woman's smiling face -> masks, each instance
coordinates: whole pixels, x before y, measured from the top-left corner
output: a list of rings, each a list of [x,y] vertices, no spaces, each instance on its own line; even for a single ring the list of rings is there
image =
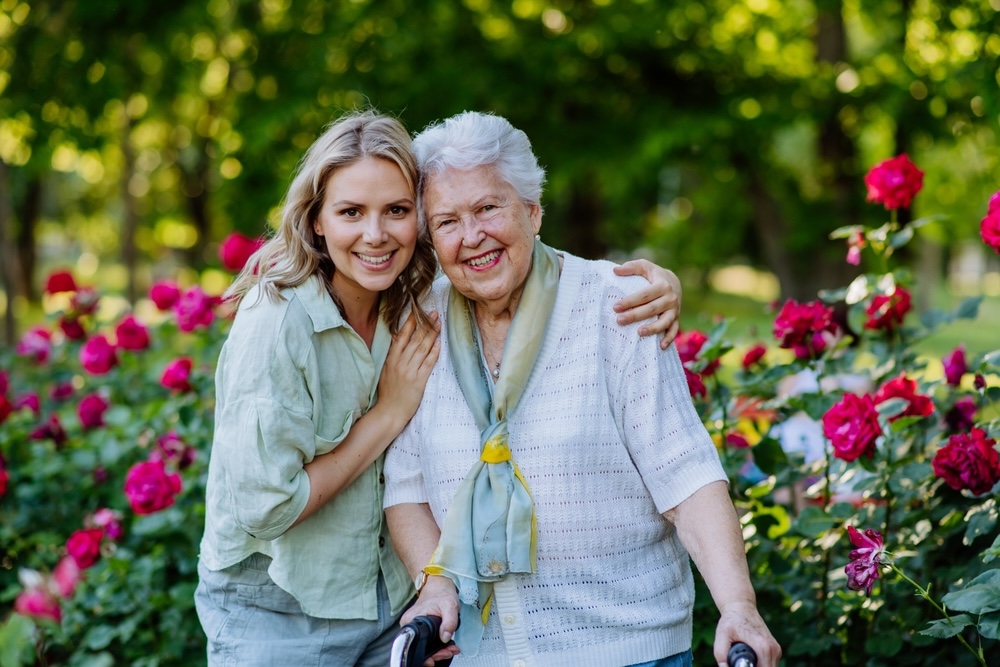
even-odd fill
[[[492,166],[481,166],[470,170],[445,169],[429,178],[425,185],[423,203],[430,233],[442,270],[461,294],[495,312],[515,304],[530,270],[535,236],[541,225],[540,205],[527,203],[520,199],[512,186],[503,180]]]
[[[391,161],[378,158],[364,158],[347,166],[339,168],[329,176],[321,209],[314,223],[315,232],[324,238],[327,250],[336,268],[333,279],[334,291],[345,300],[377,298],[403,272],[413,255],[418,233],[418,221],[414,195],[399,167]]]

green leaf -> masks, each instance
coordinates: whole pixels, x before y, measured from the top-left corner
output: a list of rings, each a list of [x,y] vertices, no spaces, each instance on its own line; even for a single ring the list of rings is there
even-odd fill
[[[829,238],[832,239],[848,238],[853,234],[864,231],[864,227],[860,225],[850,225],[848,226],[843,226],[835,229],[829,234]]]
[[[837,289],[823,289],[818,291],[818,295],[821,300],[826,303],[838,303],[844,301],[846,298],[847,292],[847,288],[839,288]]]
[[[932,309],[923,313],[920,317],[920,321],[923,326],[929,329],[934,329],[953,320],[949,314],[937,309]]]
[[[838,522],[821,509],[814,506],[809,506],[804,508],[795,521],[794,526],[795,530],[804,536],[812,538],[816,538],[833,528]]]
[[[98,650],[106,648],[117,635],[117,629],[108,625],[98,625],[90,627],[83,640],[84,646],[91,649]]]
[[[96,654],[84,656],[79,662],[75,663],[81,667],[114,667],[115,663],[114,657],[109,652],[102,652]]]
[[[985,354],[983,358],[983,363],[991,367],[1000,368],[1000,350],[995,350]]]
[[[996,640],[1000,638],[1000,612],[993,612],[980,617],[978,625],[978,631],[984,638]]]
[[[869,280],[867,275],[860,275],[848,286],[845,300],[848,305],[859,303],[869,296],[870,292]]]
[[[952,616],[950,620],[940,619],[930,622],[927,628],[926,628],[919,633],[939,638],[949,638],[958,635],[964,628],[976,624],[972,617],[966,614],[959,614],[961,615]]]
[[[979,614],[1000,610],[1000,585],[969,584],[965,588],[951,592],[943,596],[942,601],[948,608],[970,613]]]
[[[751,450],[753,459],[757,466],[767,475],[775,475],[780,470],[788,466],[788,457],[777,440],[773,438],[764,438],[756,445]]]
[[[34,638],[35,624],[28,618],[19,614],[11,614],[6,622],[0,626],[0,667],[19,667],[30,664],[33,660],[34,648]]]
[[[969,297],[963,300],[955,310],[953,314],[954,318],[959,319],[975,319],[978,315],[979,307],[983,299],[982,295]]]
[[[897,655],[903,647],[903,639],[900,633],[884,633],[874,635],[868,638],[865,643],[865,650],[867,655],[887,657]]]
[[[914,230],[910,225],[889,237],[889,245],[894,248],[899,248],[905,246],[914,237]]]

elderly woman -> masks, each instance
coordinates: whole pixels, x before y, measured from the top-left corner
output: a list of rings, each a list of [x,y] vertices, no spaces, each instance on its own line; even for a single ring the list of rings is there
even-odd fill
[[[445,315],[441,352],[416,415],[390,448],[385,467],[387,521],[398,552],[416,581],[420,597],[402,620],[426,613],[443,616],[442,639],[456,633],[457,665],[529,667],[636,665],[663,667],[691,665],[693,579],[688,556],[702,573],[720,613],[714,654],[722,665],[731,642],[745,641],[755,649],[763,667],[776,666],[781,651],[757,611],[736,516],[715,447],[694,410],[676,351],[658,352],[655,342],[615,324],[610,305],[640,284],[633,278],[615,277],[610,263],[583,260],[540,243],[542,171],[524,134],[498,116],[467,112],[424,130],[414,141],[422,175],[419,198],[439,261],[449,281],[436,282],[429,307]]]

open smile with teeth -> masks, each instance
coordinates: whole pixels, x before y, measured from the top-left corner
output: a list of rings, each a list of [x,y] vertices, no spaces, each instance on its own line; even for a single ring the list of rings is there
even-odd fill
[[[355,253],[356,256],[364,262],[370,264],[378,266],[384,264],[390,260],[395,253],[391,252],[378,256],[367,255],[360,253]]]
[[[501,250],[496,250],[476,258],[468,260],[466,263],[474,268],[478,268],[486,266],[495,261],[501,255]]]

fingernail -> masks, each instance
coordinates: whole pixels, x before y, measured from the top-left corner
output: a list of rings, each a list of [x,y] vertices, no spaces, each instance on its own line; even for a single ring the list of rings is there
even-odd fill
[[[441,636],[443,641],[446,642],[450,641],[453,635],[449,632],[443,632]]]

